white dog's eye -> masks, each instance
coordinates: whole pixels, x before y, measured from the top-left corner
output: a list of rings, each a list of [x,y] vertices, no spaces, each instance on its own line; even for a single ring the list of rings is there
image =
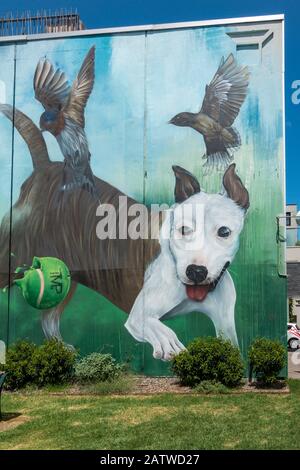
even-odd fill
[[[190,227],[186,226],[183,226],[179,228],[179,232],[184,236],[190,235],[193,231],[194,230]]]
[[[231,231],[228,227],[224,226],[223,226],[219,228],[217,233],[219,237],[226,238],[230,237]]]

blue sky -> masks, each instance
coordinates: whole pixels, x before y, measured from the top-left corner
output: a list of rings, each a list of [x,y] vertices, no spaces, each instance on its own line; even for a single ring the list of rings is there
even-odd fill
[[[291,85],[294,80],[300,80],[300,61],[297,49],[300,39],[299,0],[251,0],[246,1],[228,0],[212,0],[208,1],[196,0],[111,0],[86,0],[82,3],[82,0],[1,0],[0,13],[28,10],[33,11],[44,8],[77,8],[87,28],[169,22],[248,16],[282,13],[286,15],[286,48],[286,141],[287,163],[287,201],[297,203],[300,207],[300,194],[298,181],[300,168],[298,150],[298,138],[300,127],[300,105],[293,105],[291,99],[292,90]]]

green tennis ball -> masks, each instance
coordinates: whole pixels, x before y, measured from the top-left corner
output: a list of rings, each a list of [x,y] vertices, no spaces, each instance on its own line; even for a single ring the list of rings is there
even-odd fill
[[[47,309],[55,307],[65,299],[69,291],[71,283],[71,278],[69,270],[63,261],[52,257],[41,257],[43,258],[34,257],[31,267],[24,272],[24,276],[20,279],[17,279],[13,282],[21,288],[23,296],[28,303],[35,308],[40,309]],[[23,271],[24,268],[17,268],[16,273]]]

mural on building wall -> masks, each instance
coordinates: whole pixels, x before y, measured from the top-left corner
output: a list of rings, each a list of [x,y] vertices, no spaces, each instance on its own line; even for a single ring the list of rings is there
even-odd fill
[[[221,335],[238,347],[234,315],[236,295],[234,284],[227,270],[237,251],[239,244],[239,236],[243,226],[245,213],[249,206],[249,197],[248,192],[235,172],[235,165],[231,164],[225,172],[223,182],[226,192],[222,194],[208,194],[201,190],[198,180],[190,173],[178,166],[173,167],[176,178],[175,193],[176,206],[169,211],[161,227],[160,242],[160,252],[146,270],[144,284],[135,301],[126,324],[128,330],[138,341],[147,341],[152,345],[154,357],[168,360],[185,348],[174,332],[159,320],[194,312],[205,313],[213,322],[217,335]],[[191,209],[186,216],[184,208]],[[164,238],[163,234],[171,235]],[[197,215],[197,208],[201,211]]]
[[[41,339],[39,319],[46,337],[62,338],[85,352],[106,349],[122,360],[129,357],[137,370],[153,373],[165,373],[166,369],[151,362],[148,345],[154,358],[167,361],[184,347],[191,338],[203,334],[221,334],[243,349],[249,340],[249,321],[245,315],[254,307],[248,297],[241,312],[240,304],[251,275],[257,276],[256,268],[265,256],[262,243],[256,243],[261,229],[257,217],[259,205],[258,190],[263,183],[269,213],[276,214],[282,202],[280,191],[274,196],[277,180],[270,178],[271,167],[264,160],[267,147],[271,159],[280,161],[282,129],[280,122],[281,101],[264,99],[267,92],[265,77],[267,72],[236,57],[235,45],[223,27],[150,34],[135,34],[116,37],[77,38],[36,43],[32,62],[33,45],[19,45],[16,71],[15,108],[11,107],[12,99],[0,105],[0,112],[9,119],[0,121],[0,131],[9,136],[8,127],[12,122],[17,130],[14,148],[14,183],[11,189],[14,206],[3,217],[0,229],[0,282],[3,287],[12,282],[20,266],[34,267],[32,260],[37,259],[43,280],[47,279],[47,263],[42,260],[58,260],[70,275],[63,298],[41,313],[31,310],[33,325],[29,326],[30,315],[22,315],[25,301],[16,288],[11,288],[10,315],[16,315],[9,334]],[[207,165],[204,169],[198,154],[202,144],[192,122],[181,121],[192,114],[180,112],[199,98],[199,79],[205,95],[201,110],[196,116],[197,130],[204,136],[203,149]],[[268,53],[271,80],[279,84],[280,70],[272,47]],[[266,265],[266,282],[277,284],[273,273],[277,265]],[[41,308],[36,302],[45,287],[36,276],[37,293],[31,306]],[[33,77],[33,90],[17,78],[26,72]],[[151,204],[169,204],[153,213]],[[259,163],[260,172],[254,176],[255,168]],[[76,77],[71,85],[66,77]],[[8,246],[13,254],[8,262]],[[266,184],[270,181],[270,198]],[[40,102],[45,110],[41,116]],[[258,288],[258,298],[264,298]],[[265,113],[271,105],[273,112]],[[238,316],[234,306],[238,302]],[[187,40],[191,47],[186,51]]]

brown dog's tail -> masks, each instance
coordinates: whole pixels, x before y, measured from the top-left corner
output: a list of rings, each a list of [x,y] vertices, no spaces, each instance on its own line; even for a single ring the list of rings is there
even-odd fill
[[[28,145],[29,150],[32,157],[33,165],[34,169],[40,168],[40,167],[50,163],[49,155],[45,141],[43,136],[40,130],[33,122],[30,118],[23,113],[17,109],[8,104],[0,104],[0,111],[9,119]]]

